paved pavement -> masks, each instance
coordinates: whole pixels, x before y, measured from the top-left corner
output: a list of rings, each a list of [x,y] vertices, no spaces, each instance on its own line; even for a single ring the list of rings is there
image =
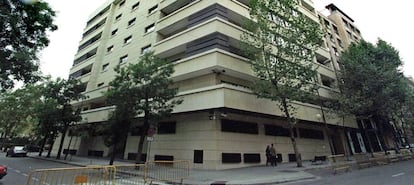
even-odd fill
[[[304,167],[298,168],[295,163],[284,163],[280,164],[276,167],[266,166],[261,166],[249,167],[227,170],[198,170],[194,169],[190,170],[190,176],[184,180],[185,184],[197,185],[218,184],[276,184],[301,181],[306,180],[314,179],[317,177],[306,171],[318,168],[328,168],[330,164],[313,165],[308,161],[304,161]],[[37,156],[37,153],[30,153],[29,157],[63,163],[77,166],[100,165],[108,165],[108,159],[104,158],[94,158],[74,156],[70,156],[65,160],[57,160],[53,157],[49,158]],[[133,161],[115,161],[114,165],[133,164]]]

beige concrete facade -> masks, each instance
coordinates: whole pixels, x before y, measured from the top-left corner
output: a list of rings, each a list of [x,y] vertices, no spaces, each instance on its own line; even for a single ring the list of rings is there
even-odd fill
[[[79,79],[85,83],[85,94],[89,98],[74,105],[82,107],[83,124],[88,123],[97,125],[102,124],[108,119],[108,113],[114,108],[105,104],[105,98],[102,93],[106,91],[108,84],[115,76],[113,69],[117,64],[124,65],[136,62],[143,52],[150,48],[156,55],[175,63],[175,72],[172,77],[179,90],[177,97],[183,99],[183,103],[175,108],[172,117],[165,121],[174,125],[174,131],[170,133],[156,133],[150,149],[150,159],[154,161],[158,157],[172,157],[176,159],[190,160],[193,168],[206,169],[222,169],[264,164],[266,160],[264,152],[267,145],[274,143],[277,151],[282,157],[284,162],[289,161],[289,154],[293,153],[290,138],[282,133],[289,125],[283,121],[282,115],[275,102],[257,98],[249,88],[255,77],[246,59],[238,51],[238,41],[242,32],[242,18],[249,18],[248,0],[115,0],[107,2],[92,14],[85,29],[84,36],[80,43],[80,47],[70,72],[70,77]],[[344,128],[355,129],[359,126],[352,118],[342,119],[326,111],[322,112],[320,106],[307,103],[296,102],[298,123],[297,128],[298,147],[304,161],[311,159],[316,155],[330,155],[332,152],[327,138],[332,136],[326,132],[326,127],[321,118],[321,114],[326,114],[328,128],[335,130],[340,130],[341,134],[337,135],[335,145],[338,151],[348,150]],[[322,98],[331,98],[333,93],[339,93],[336,83],[335,62],[333,58],[332,43],[326,40],[323,47],[318,49],[314,64],[318,66],[321,87],[319,93]],[[104,144],[101,136],[85,136],[73,137],[70,148],[78,150],[78,155],[108,156],[109,150]],[[137,151],[139,137],[129,133],[125,146],[123,158],[132,158]],[[315,21],[320,22],[311,0],[301,0],[300,11]],[[228,131],[226,126],[234,123],[239,123],[246,126],[247,131]],[[240,157],[240,161],[225,161],[228,156]],[[281,129],[280,134],[269,133],[268,129]],[[68,148],[69,138],[64,143],[64,148]],[[195,160],[201,155],[201,162]],[[143,150],[147,151],[148,141]],[[135,124],[139,128],[139,122]]]

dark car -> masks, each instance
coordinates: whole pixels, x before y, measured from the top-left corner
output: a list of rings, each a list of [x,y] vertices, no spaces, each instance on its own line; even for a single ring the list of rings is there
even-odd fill
[[[23,156],[23,157],[27,156],[27,152],[24,146],[15,146],[11,147],[8,151],[7,149],[6,156],[6,157],[10,156],[12,157],[19,156]]]
[[[7,176],[7,167],[2,165],[0,165],[0,179],[2,179],[6,174]]]

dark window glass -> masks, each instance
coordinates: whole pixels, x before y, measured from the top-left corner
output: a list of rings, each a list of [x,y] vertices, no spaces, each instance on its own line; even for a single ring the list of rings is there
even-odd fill
[[[176,132],[176,122],[162,122],[158,123],[158,132],[156,133],[161,134],[175,134]]]
[[[259,163],[261,162],[260,155],[259,153],[250,153],[252,154],[247,153],[245,154],[243,154],[244,162],[245,163]]]
[[[265,125],[265,135],[277,136],[281,136],[290,137],[290,133],[288,128],[280,127],[282,126],[270,125]]]
[[[194,158],[193,163],[201,163],[199,164],[203,163],[203,150],[194,150]]]
[[[148,10],[148,14],[152,14],[153,13],[158,9],[158,5],[156,5],[154,6]]]
[[[154,158],[155,161],[173,161],[174,159],[174,157],[173,156],[165,155],[155,155]]]
[[[240,163],[241,161],[241,154],[239,153],[222,153],[222,163]]]
[[[222,119],[221,122],[221,131],[226,132],[246,133],[249,134],[258,134],[258,127],[257,123],[246,122],[240,121],[230,120]]]
[[[133,5],[131,9],[134,10],[136,10],[139,6],[139,2],[137,2],[137,3]]]
[[[322,139],[324,139],[324,135],[322,131],[319,130],[309,129],[300,128],[299,130],[301,138],[318,139],[324,140]]]
[[[136,128],[133,128],[130,130],[131,136],[140,136],[141,133],[141,129],[138,127],[134,127]]]

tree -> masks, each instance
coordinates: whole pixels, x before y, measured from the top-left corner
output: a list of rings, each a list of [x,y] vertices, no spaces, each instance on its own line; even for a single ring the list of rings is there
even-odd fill
[[[4,91],[1,96],[0,103],[0,128],[3,133],[3,138],[7,137],[11,138],[19,135],[29,137],[31,129],[36,121],[36,116],[34,116],[35,111],[34,108],[41,93],[32,85],[28,85],[24,87],[13,91]]]
[[[38,52],[49,44],[49,40],[47,37],[47,32],[56,30],[57,26],[53,24],[53,20],[55,13],[46,2],[38,2],[30,4],[20,0],[1,0],[0,3],[0,88],[2,90],[13,87],[15,80],[30,83],[34,82],[40,79],[39,72]]]
[[[56,116],[53,120],[55,122],[57,130],[61,134],[61,138],[59,147],[56,159],[60,159],[61,154],[65,137],[68,130],[70,126],[81,120],[80,109],[75,109],[71,103],[71,102],[79,100],[86,97],[82,93],[84,90],[84,85],[80,83],[80,81],[73,79],[66,80],[58,78],[54,81],[50,80],[46,82],[43,88],[44,101],[48,103],[55,102],[57,106],[55,111],[52,109],[47,108],[46,110],[50,110],[51,115],[47,114],[44,116]],[[43,119],[48,119],[47,117]]]
[[[41,156],[46,144],[47,144],[48,140],[54,140],[56,133],[58,129],[56,123],[58,122],[57,120],[60,115],[57,109],[58,105],[56,101],[56,100],[50,98],[48,99],[44,99],[37,105],[36,110],[37,115],[38,119],[38,124],[35,131],[38,135],[43,137],[41,141],[40,147],[39,156]],[[48,152],[47,157],[50,157],[52,146],[48,149]]]
[[[316,80],[316,69],[313,63],[315,50],[321,46],[323,35],[318,23],[305,16],[297,9],[298,5],[296,0],[250,0],[250,13],[251,19],[246,22],[245,31],[241,37],[242,43],[242,49],[249,59],[257,78],[252,89],[259,98],[265,98],[277,102],[289,125],[290,135],[297,162],[298,167],[302,166],[301,156],[298,151],[294,134],[294,129],[297,121],[294,116],[296,108],[292,105],[292,101],[305,101],[314,97],[317,89]]]
[[[337,94],[338,106],[335,106],[341,111],[355,116],[360,119],[371,119],[380,126],[379,131],[384,132],[383,128],[393,119],[392,115],[395,115],[401,108],[407,98],[407,93],[408,87],[400,70],[402,63],[397,50],[386,42],[379,39],[375,46],[363,40],[358,43],[351,44],[342,54],[339,60],[341,68],[338,72],[339,87],[342,93]],[[369,140],[367,141],[371,151],[374,151]]]
[[[111,128],[123,128],[123,133],[113,133],[112,138],[112,146],[123,139],[121,138],[116,139],[115,136],[121,137],[120,134],[128,134],[125,130],[130,128],[132,119],[143,113],[143,123],[140,129],[140,141],[139,139],[136,162],[141,164],[141,158],[144,140],[147,132],[151,125],[155,125],[157,120],[164,118],[170,114],[175,106],[183,101],[174,99],[178,89],[173,87],[173,82],[170,77],[174,71],[173,64],[157,57],[152,52],[148,52],[141,56],[137,64],[130,64],[126,67],[122,67],[118,66],[115,70],[118,74],[110,84],[110,88],[107,94],[108,102],[116,106],[116,108],[112,115],[110,120]]]

